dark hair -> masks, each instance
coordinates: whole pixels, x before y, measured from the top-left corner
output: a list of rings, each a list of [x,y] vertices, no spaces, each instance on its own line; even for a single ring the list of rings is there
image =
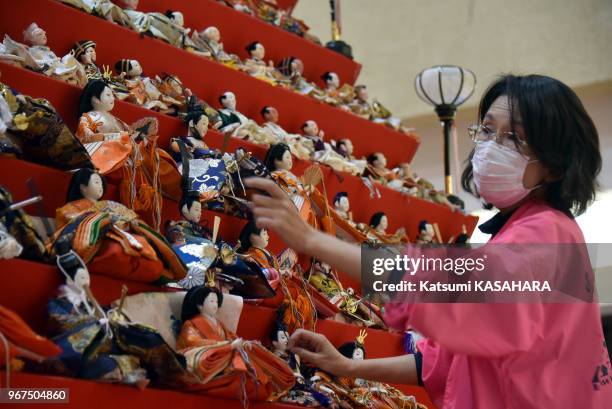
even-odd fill
[[[88,185],[92,175],[97,174],[100,176],[102,182],[103,188],[103,192],[106,192],[106,182],[104,177],[96,171],[92,169],[86,168],[81,168],[76,171],[72,176],[69,185],[66,198],[66,203],[81,199],[83,198],[80,187]]]
[[[181,319],[183,323],[200,314],[198,307],[202,305],[209,294],[214,293],[218,296],[218,306],[221,307],[223,302],[223,295],[221,291],[215,287],[210,287],[201,285],[201,286],[193,287],[187,292],[183,300],[181,311]]]
[[[223,100],[227,98],[226,93],[228,92],[225,92],[219,96],[219,102],[222,106],[223,104]]]
[[[342,199],[340,198],[346,197],[348,200],[348,196],[347,192],[339,192],[334,196],[333,203],[334,205]]]
[[[271,146],[266,154],[264,162],[270,172],[277,170],[276,166],[274,162],[277,160],[282,160],[283,156],[286,151],[290,151],[289,146],[283,143],[279,143]]]
[[[421,220],[418,225],[418,231],[421,232],[421,231],[426,229],[426,225],[429,224],[431,224],[426,220]]]
[[[182,215],[182,209],[184,205],[187,205],[188,212],[190,210],[194,202],[199,202],[200,200],[200,196],[198,191],[191,190],[187,190],[189,191],[184,192],[180,200],[179,205],[179,211]]]
[[[114,66],[115,70],[120,74],[124,72],[126,73],[133,68],[133,66],[130,59],[122,59],[118,61],[117,61]]]
[[[462,210],[466,209],[465,208],[465,204],[463,200],[457,196],[452,194],[448,194],[447,197],[448,201],[452,204],[457,206]]]
[[[176,11],[168,9],[168,10],[163,14],[167,17],[171,19],[173,18],[173,13]]]
[[[338,349],[338,351],[344,356],[350,359],[354,358],[353,357],[353,354],[356,349],[361,349],[363,352],[364,360],[366,356],[366,353],[364,347],[356,342],[349,342],[342,344]]]
[[[370,219],[369,225],[372,227],[376,228],[380,223],[382,219],[383,216],[385,216],[387,215],[383,212],[378,212],[374,214],[373,214],[371,218]]]
[[[289,332],[287,326],[282,322],[278,320],[273,321],[273,325],[270,333],[270,337],[271,341],[278,341],[278,332]]]
[[[257,41],[255,41],[246,46],[247,53],[248,51],[249,53],[255,50],[257,45],[261,43]]]
[[[85,113],[92,111],[94,109],[91,100],[93,97],[100,98],[101,95],[105,88],[109,86],[105,81],[97,79],[93,79],[88,82],[85,87],[81,93],[79,102],[78,113],[79,118]]]
[[[320,77],[326,82],[332,79],[332,76],[333,72],[329,71],[327,71]]]
[[[367,161],[368,163],[373,165],[373,162],[377,160],[380,152],[376,152],[369,154],[367,157]]]
[[[265,106],[261,109],[260,113],[263,118],[264,116],[264,115],[268,113],[270,106]]]
[[[362,85],[356,85],[354,89],[355,89],[355,92],[357,92],[362,89],[367,89],[366,85],[360,84]]]
[[[241,231],[239,235],[240,247],[239,252],[243,252],[249,249],[252,245],[250,238],[250,235],[253,234],[257,235],[261,234],[261,229],[256,226],[255,221],[251,219],[244,226]]]
[[[520,117],[528,145],[542,165],[557,179],[544,185],[545,198],[551,206],[568,214],[577,216],[583,213],[594,199],[598,185],[596,178],[600,171],[602,163],[597,129],[576,94],[568,86],[557,80],[547,76],[537,75],[518,76],[512,75],[504,75],[490,85],[479,103],[478,118],[481,122],[494,101],[501,96],[508,96],[510,107],[511,128],[513,132]],[[479,198],[473,179],[471,160],[474,151],[472,150],[462,175],[462,187]]]

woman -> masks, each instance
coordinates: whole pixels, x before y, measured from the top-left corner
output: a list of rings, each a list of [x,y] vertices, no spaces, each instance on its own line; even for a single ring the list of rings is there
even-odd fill
[[[383,382],[418,384],[422,382],[438,408],[481,408],[504,407],[539,408],[568,407],[602,408],[612,400],[611,370],[596,303],[550,304],[422,304],[387,307],[387,322],[401,328],[414,327],[427,338],[418,343],[419,353],[399,357],[354,361],[342,357],[322,335],[301,331],[292,336],[289,346],[306,360],[339,376],[360,377]],[[463,175],[463,186],[498,208],[501,212],[479,228],[494,236],[489,243],[584,243],[584,238],[573,217],[584,212],[595,196],[597,175],[602,167],[597,130],[578,98],[570,88],[555,79],[539,75],[519,76],[507,75],[494,82],[484,95],[479,108],[479,123],[470,132],[476,144]],[[272,229],[297,251],[312,255],[358,278],[361,260],[359,248],[313,230],[298,217],[288,198],[269,181],[249,180],[248,186],[266,191],[270,196],[253,196],[254,217],[259,227]]]

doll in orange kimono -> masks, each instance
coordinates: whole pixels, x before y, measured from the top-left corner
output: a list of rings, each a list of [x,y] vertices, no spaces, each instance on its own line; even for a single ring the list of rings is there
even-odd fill
[[[378,212],[371,216],[369,227],[366,232],[369,236],[373,236],[380,242],[388,244],[400,244],[409,242],[404,228],[400,228],[393,234],[387,233],[388,223],[387,215],[383,212]]]
[[[133,281],[162,283],[182,279],[186,274],[186,267],[163,237],[146,224],[131,210],[119,203],[107,200],[101,200],[105,190],[105,181],[100,174],[90,169],[79,169],[72,177],[67,196],[67,204],[56,210],[57,230],[54,236],[53,247],[63,237],[68,237],[71,241],[73,250],[87,263],[90,272]]]
[[[161,220],[162,193],[171,198],[177,200],[181,197],[180,182],[180,174],[176,164],[168,153],[156,147],[158,121],[154,118],[144,118],[129,126],[111,113],[114,107],[115,100],[111,88],[103,80],[92,80],[87,85],[80,96],[79,109],[80,118],[77,132],[77,136],[91,155],[93,164],[103,175],[107,175],[119,184],[121,202],[135,211],[148,223],[158,230]]]
[[[296,206],[302,218],[313,227],[317,228],[317,222],[316,217],[311,206],[308,192],[297,176],[291,172],[293,165],[292,157],[289,146],[283,143],[279,143],[271,146],[267,153],[264,161],[266,166],[271,173],[272,177],[275,181],[290,197]]]
[[[177,342],[177,350],[185,356],[188,370],[199,378],[199,383],[191,384],[189,390],[202,391],[214,396],[242,399],[245,404],[247,399],[258,400],[275,400],[293,387],[295,380],[293,372],[285,362],[263,347],[259,342],[243,340],[227,329],[223,323],[216,318],[216,314],[223,301],[223,294],[215,286],[214,278],[209,274],[207,278],[207,285],[192,288],[186,294],[183,302],[181,316],[183,324]]]
[[[281,266],[276,257],[267,250],[269,239],[267,230],[257,228],[254,221],[250,220],[244,227],[240,234],[240,253],[250,256],[263,270],[271,286],[277,292],[275,297],[263,300],[261,305],[268,307],[277,308],[282,305],[284,306],[283,322],[288,326],[290,333],[299,328],[313,329],[316,318],[316,311],[305,284],[301,278],[292,269],[297,263],[297,254],[289,250],[283,252]]]

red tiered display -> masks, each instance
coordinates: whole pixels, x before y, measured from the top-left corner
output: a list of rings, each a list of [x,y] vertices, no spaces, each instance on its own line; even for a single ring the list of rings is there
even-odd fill
[[[65,54],[77,40],[90,39],[97,43],[98,65],[113,65],[120,58],[138,59],[149,76],[164,72],[177,74],[194,93],[217,106],[216,99],[223,91],[232,90],[238,98],[238,109],[251,118],[260,120],[259,111],[265,104],[277,107],[281,114],[281,125],[289,131],[297,131],[304,120],[315,119],[326,133],[326,139],[347,137],[353,140],[357,157],[381,150],[386,156],[391,167],[411,160],[419,144],[417,136],[403,134],[285,89],[275,87],[244,74],[154,39],[143,37],[127,29],[50,0],[24,0],[3,4],[2,32],[20,41],[24,29],[34,20],[47,32],[50,47],[58,54]],[[178,10],[184,12],[186,25],[200,30],[209,25],[220,27],[227,50],[245,57],[244,46],[254,40],[264,43],[268,51],[267,58],[276,60],[293,54],[305,61],[307,78],[316,79],[325,71],[336,71],[345,82],[355,83],[361,65],[311,42],[211,0],[192,2],[141,0],[139,9],[146,11]],[[423,219],[438,223],[444,240],[459,234],[464,224],[469,233],[475,228],[476,218],[449,211],[447,207],[404,195],[379,185],[382,198],[370,199],[368,190],[358,177],[343,174],[339,177],[326,166],[322,166],[328,200],[341,190],[349,193],[354,219],[366,222],[376,211],[384,211],[389,217],[389,229],[406,228],[409,238],[417,237],[417,223]],[[180,392],[152,389],[141,391],[134,388],[73,379],[27,374],[17,374],[12,377],[12,387],[70,387],[70,407],[157,407],[163,405],[186,407],[206,406],[241,407],[240,400],[228,401]],[[14,310],[38,331],[44,328],[47,300],[55,294],[61,279],[55,266],[22,260],[0,261],[0,269],[6,276],[0,289],[0,303]],[[42,215],[34,208],[26,209],[32,214],[53,218],[56,208],[63,204],[70,175],[65,172],[16,159],[0,158],[0,183],[12,193],[16,201],[31,196],[24,183],[27,178],[33,178],[44,199]],[[1,81],[24,94],[48,99],[72,130],[76,129],[79,88],[24,69],[0,63]],[[159,119],[159,147],[167,148],[170,138],[186,133],[186,129],[179,119],[156,113],[128,103],[117,101],[113,113],[128,123],[148,115]],[[243,310],[237,333],[244,338],[266,340],[275,314],[272,309],[246,304]],[[373,358],[400,355],[403,351],[401,334],[368,329],[368,355]],[[336,345],[355,339],[360,327],[320,319],[316,330],[324,334]],[[99,301],[105,306],[120,296],[122,281],[102,276],[92,276],[92,290]],[[235,240],[246,221],[222,214],[220,236],[230,241]],[[232,138],[228,150],[242,146],[263,160],[267,148]],[[402,390],[430,408],[435,408],[422,388],[402,386]],[[164,199],[163,221],[179,219],[177,203]],[[128,282],[129,294],[163,290],[147,284]],[[209,147],[222,147],[223,135],[211,130],[205,139]],[[277,252],[283,249],[283,242],[271,234],[270,250]],[[299,175],[312,163],[295,160],[294,172]],[[117,200],[117,186],[109,185],[105,198]],[[255,403],[254,408],[283,408],[291,405]],[[211,224],[216,213],[204,212],[203,223]],[[279,1],[281,7],[294,8],[296,0]],[[357,283],[340,276],[345,286],[358,287]]]

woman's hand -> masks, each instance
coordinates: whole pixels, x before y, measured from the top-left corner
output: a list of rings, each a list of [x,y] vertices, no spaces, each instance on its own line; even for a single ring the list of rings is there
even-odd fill
[[[344,357],[331,343],[324,335],[301,329],[297,329],[291,336],[288,345],[290,351],[299,355],[305,363],[314,366],[334,375],[341,376],[349,376],[352,371],[353,360]]]
[[[271,180],[262,178],[250,178],[245,180],[245,185],[251,188],[260,189],[270,195],[254,194],[252,198],[252,209],[255,221],[258,228],[270,229],[277,233],[286,244],[297,252],[311,255],[310,248],[316,234],[316,231],[303,220],[301,218],[297,209],[292,201],[286,193],[275,183]]]

